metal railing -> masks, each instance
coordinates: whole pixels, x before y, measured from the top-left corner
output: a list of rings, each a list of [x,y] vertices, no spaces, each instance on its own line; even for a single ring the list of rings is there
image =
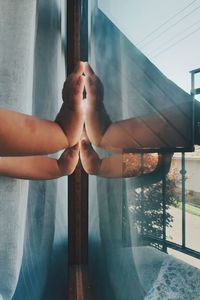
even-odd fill
[[[132,228],[130,228],[129,221],[128,212],[129,206],[127,202],[126,186],[124,186],[124,190],[123,219],[123,230],[122,235],[123,239],[123,243],[125,247],[145,245],[149,244],[167,253],[169,248],[173,249],[199,259],[200,259],[200,252],[188,247],[187,246],[187,242],[186,235],[189,236],[187,233],[186,228],[188,228],[186,222],[186,179],[187,177],[185,152],[181,153],[180,179],[180,183],[181,208],[181,219],[182,223],[181,238],[181,243],[170,241],[167,235],[167,226],[169,225],[168,216],[168,191],[169,187],[167,179],[167,173],[163,169],[163,174],[160,179],[161,184],[156,186],[155,187],[155,191],[160,188],[161,189],[160,196],[161,210],[162,216],[162,220],[159,225],[160,229],[159,234],[152,234],[150,229],[149,231],[145,226],[145,222],[146,214],[151,214],[151,206],[146,209],[144,204],[147,199],[145,201],[145,190],[149,186],[141,184],[140,189],[140,196],[138,196],[139,201],[139,205],[133,201],[134,205],[138,205],[140,212],[140,220],[139,225],[140,229],[138,233],[139,238],[134,246],[130,237]],[[177,199],[179,196],[177,193]],[[198,240],[199,236],[196,237]]]
[[[166,175],[164,171],[164,173],[162,181],[163,209],[163,236],[164,237],[160,238],[154,236],[148,235],[143,236],[143,239],[150,240],[148,241],[156,242],[162,245],[162,250],[167,253],[167,248],[171,248],[196,258],[200,259],[200,252],[190,248],[186,246],[186,188],[185,184],[186,180],[186,173],[185,157],[185,153],[181,153],[181,168],[180,172],[181,176],[181,191],[182,213],[182,243],[180,244],[167,240],[166,233]],[[195,96],[199,94],[200,94],[200,88],[196,88],[195,85],[195,77],[199,72],[200,74],[200,68],[190,71],[191,75],[191,94],[193,97],[195,102]],[[195,115],[193,111],[193,116],[196,116]],[[194,121],[195,123],[195,119],[194,117]],[[192,127],[195,128],[195,126]],[[195,104],[194,107],[195,109]]]
[[[185,153],[181,153],[181,168],[180,172],[181,176],[181,192],[182,214],[182,240],[181,244],[180,244],[167,240],[166,231],[166,188],[167,190],[166,183],[166,175],[164,175],[164,177],[162,181],[163,199],[162,198],[163,206],[163,237],[161,238],[153,236],[148,234],[148,235],[143,236],[143,239],[149,241],[156,242],[161,245],[162,245],[162,250],[167,253],[167,248],[171,248],[196,258],[200,259],[200,252],[197,251],[186,246],[186,193],[186,188],[185,184],[186,180],[186,174]],[[198,238],[200,237],[195,237]]]

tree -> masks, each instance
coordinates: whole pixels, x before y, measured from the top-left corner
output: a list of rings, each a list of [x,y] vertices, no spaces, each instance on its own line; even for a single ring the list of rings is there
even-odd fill
[[[131,212],[135,221],[135,225],[138,233],[139,239],[142,244],[150,244],[160,248],[160,244],[155,242],[154,238],[163,239],[164,227],[172,227],[173,217],[169,212],[170,206],[177,206],[178,204],[177,189],[180,184],[180,176],[175,168],[171,168],[169,173],[163,174],[163,178],[156,182],[148,184],[148,180],[147,179],[146,184],[143,180],[140,186],[137,183],[137,187],[129,190],[129,199],[133,199],[129,203],[129,209],[131,206]]]

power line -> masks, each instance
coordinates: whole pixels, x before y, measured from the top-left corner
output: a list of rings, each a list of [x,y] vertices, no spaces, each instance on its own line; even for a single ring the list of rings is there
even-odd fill
[[[151,57],[152,59],[157,57],[159,56],[170,49],[171,48],[175,46],[179,43],[188,38],[195,33],[200,30],[200,27],[198,27],[198,28],[189,34],[184,37],[180,39],[179,40],[168,47],[159,52],[155,55],[152,57]]]
[[[142,50],[143,48],[143,47],[148,45],[159,38],[161,36],[165,33],[172,28],[174,28],[174,26],[178,24],[187,17],[197,11],[200,7],[200,5],[194,9],[190,12],[174,23],[168,27],[163,31],[155,37],[150,41],[146,43],[142,46]]]
[[[152,35],[161,28],[173,19],[178,15],[182,13],[184,11],[194,3],[199,0],[195,0],[193,1],[185,7],[172,16],[163,23],[157,27],[151,32],[145,36],[142,40],[137,43],[136,46],[140,45],[142,43],[149,37]]]
[[[185,7],[172,16],[163,23],[157,27],[151,32],[145,36],[142,40],[137,43],[136,42],[136,46],[138,46],[151,36],[157,31],[161,29],[161,28],[172,20],[177,16],[187,9],[189,7],[194,3],[198,1],[199,0],[195,0],[193,1]]]
[[[165,44],[166,45],[173,40],[178,36],[180,36],[184,31],[184,33],[189,29],[190,29],[200,23],[200,20],[198,20],[198,21],[187,27],[180,32],[175,35],[171,38],[170,39],[170,40],[165,41],[164,45]],[[148,56],[152,56],[150,55],[154,54],[154,51],[150,51],[152,52],[145,54]],[[163,46],[163,42],[162,44],[160,46]],[[158,49],[160,47],[158,46],[157,46]],[[157,48],[156,50],[158,50]]]

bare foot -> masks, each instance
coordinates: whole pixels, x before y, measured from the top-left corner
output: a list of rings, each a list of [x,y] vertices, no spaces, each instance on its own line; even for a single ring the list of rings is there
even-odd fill
[[[104,92],[103,85],[101,81],[96,75],[88,63],[85,63],[84,66],[84,72],[86,76],[85,82],[85,86],[87,95],[87,105],[88,109],[96,110],[101,109],[102,109],[103,104]]]
[[[88,136],[91,143],[97,146],[101,146],[101,142],[105,132],[107,130],[111,123],[110,119],[106,111],[104,106],[103,101],[104,94],[103,85],[98,77],[97,77],[87,62],[85,65],[84,72],[86,76],[85,81],[85,86],[87,95],[86,116],[85,125]]]
[[[97,154],[94,150],[90,142],[84,138],[81,142],[80,145],[80,157],[82,165],[85,171],[89,174],[94,175],[98,175],[101,167],[101,160]]]
[[[76,167],[77,164],[79,159],[79,146],[77,143],[76,145],[72,147],[67,149],[63,152],[61,156],[58,160],[58,165],[61,175],[61,176],[70,175],[71,175]]]
[[[125,178],[139,176],[147,173],[151,173],[155,170],[158,163],[158,154],[145,154],[143,155],[135,153],[123,153],[104,158],[100,158],[93,148],[89,140],[86,132],[84,131],[82,136],[82,140],[80,146],[80,157],[82,165],[84,169],[88,174],[95,175],[108,178]]]
[[[56,118],[56,122],[60,125],[64,132],[68,140],[68,146],[71,147],[78,143],[82,132],[84,120],[83,112],[81,104],[82,103],[84,84],[83,76],[82,76],[84,68],[82,62],[79,62],[76,67],[73,73],[70,75],[68,77],[64,84],[62,92],[63,104],[61,108],[59,113]]]

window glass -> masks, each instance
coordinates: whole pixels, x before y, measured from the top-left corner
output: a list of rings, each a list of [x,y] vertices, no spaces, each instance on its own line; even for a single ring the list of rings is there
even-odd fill
[[[98,1],[98,6],[91,5],[90,33],[89,38],[89,62],[94,72],[90,74],[95,80],[92,91],[97,93],[94,98],[87,94],[87,104],[92,108],[91,123],[86,124],[86,129],[93,148],[96,153],[94,157],[97,161],[96,168],[90,178],[89,199],[89,265],[91,274],[99,274],[93,277],[93,283],[95,299],[165,299],[169,299],[175,283],[179,288],[178,293],[174,296],[178,299],[195,297],[200,290],[197,284],[193,288],[182,277],[187,267],[167,254],[172,246],[182,250],[183,230],[181,203],[182,199],[183,167],[180,163],[181,151],[192,151],[193,147],[193,100],[190,94],[190,70],[199,65],[184,65],[179,59],[184,57],[184,52],[176,49],[176,58],[174,47],[154,59],[137,44],[156,28],[162,29],[162,23],[177,13],[179,17],[195,7],[196,1],[181,1],[164,3],[160,1]],[[184,73],[182,66],[187,70],[187,79],[182,80],[180,74]],[[153,43],[153,35],[147,39],[158,49],[159,44]],[[193,276],[199,276],[192,268]],[[180,28],[172,34],[179,33]],[[176,271],[171,274],[171,268]],[[169,279],[166,283],[166,273]],[[170,37],[165,35],[167,41]],[[98,90],[94,89],[96,83]],[[172,24],[173,18],[168,24]]]
[[[100,9],[96,9],[94,13],[92,28],[90,39],[90,62],[97,75],[101,80],[104,87],[104,100],[103,104],[107,114],[113,123],[120,122],[112,126],[106,137],[109,141],[109,147],[113,148],[135,150],[155,151],[164,149],[170,151],[180,151],[180,149],[191,150],[193,145],[192,119],[192,97],[181,89],[171,81],[145,56],[143,52],[137,49],[134,44],[123,32],[120,27],[114,25],[111,21]],[[115,10],[114,6],[109,2],[105,5]],[[117,126],[118,130],[118,137],[113,133]],[[134,33],[134,26],[129,26]],[[119,117],[120,106],[122,117]],[[116,106],[117,100],[120,104]],[[136,14],[133,9],[133,16]]]
[[[200,6],[199,1],[183,0],[172,1],[174,0],[164,1],[155,0],[147,1],[129,0],[125,2],[120,0],[98,0],[99,7],[129,39],[132,43],[142,51],[164,74],[189,93],[191,88],[190,83],[190,76],[189,71],[193,69],[199,68],[198,48],[200,37],[200,20],[199,16]]]

